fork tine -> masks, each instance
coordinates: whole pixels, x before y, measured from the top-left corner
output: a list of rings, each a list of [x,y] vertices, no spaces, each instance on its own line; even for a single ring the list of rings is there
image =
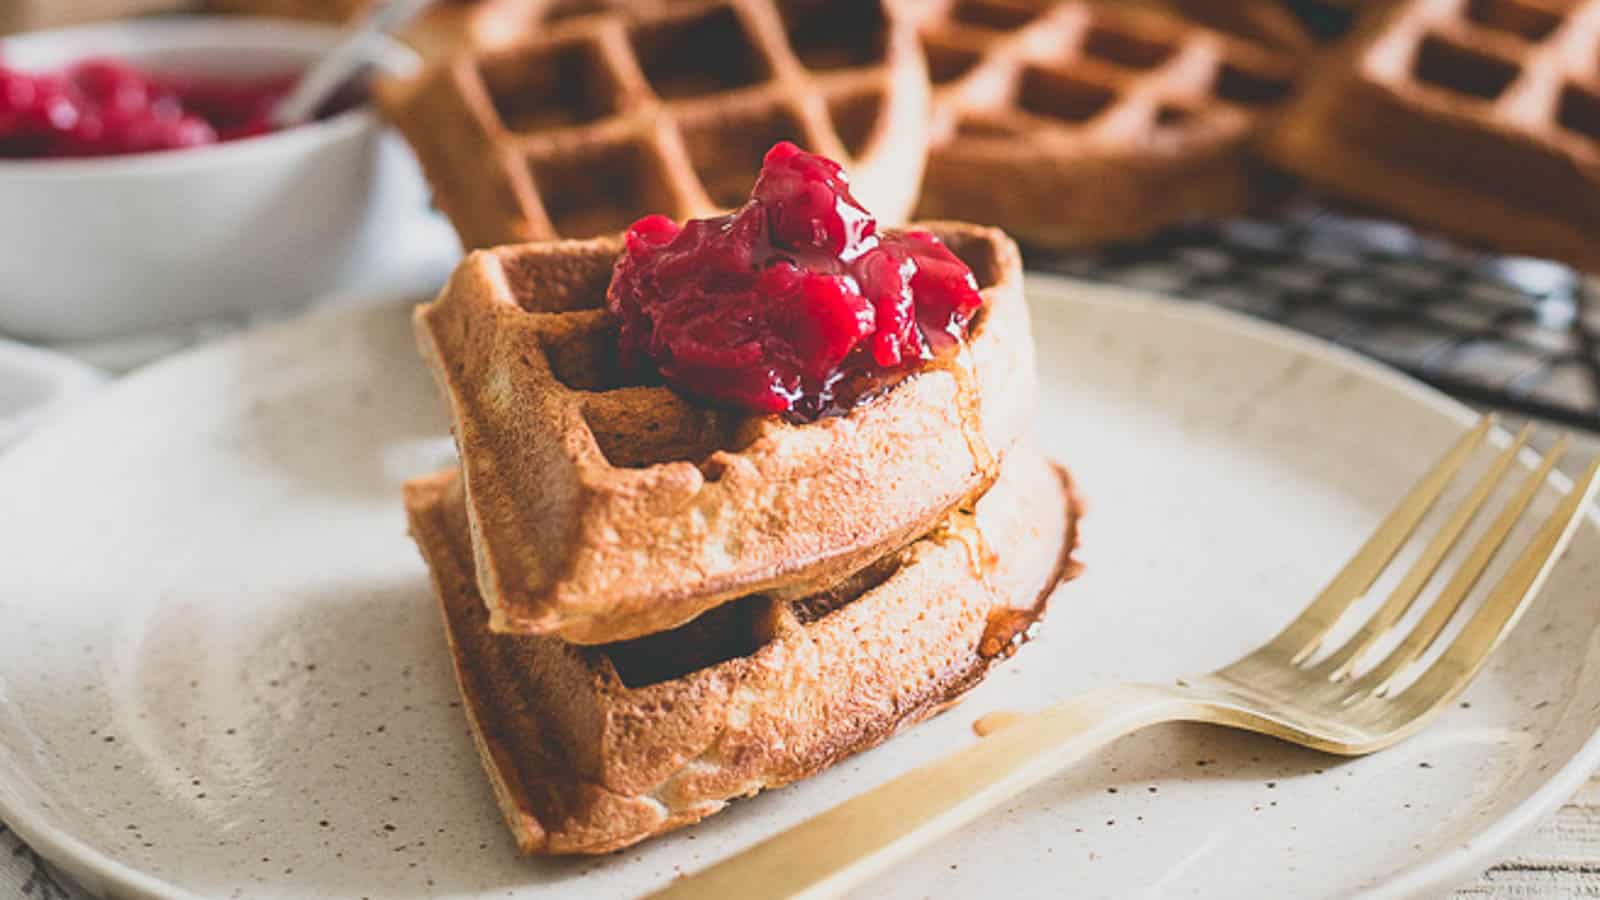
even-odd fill
[[[1565,454],[1571,439],[1563,435],[1543,459],[1534,472],[1530,473],[1518,491],[1485,533],[1423,617],[1401,643],[1381,662],[1357,682],[1355,694],[1360,695],[1370,691],[1373,696],[1385,696],[1391,687],[1394,677],[1426,652],[1434,643],[1475,586],[1555,466]]]
[[[1349,607],[1367,591],[1415,530],[1419,523],[1489,431],[1494,421],[1493,416],[1485,416],[1444,455],[1435,466],[1402,500],[1355,555],[1324,589],[1307,609],[1273,640],[1273,644],[1291,653],[1293,663],[1298,665],[1315,652],[1322,639]]]
[[[1452,698],[1463,689],[1518,620],[1532,598],[1538,593],[1549,573],[1570,542],[1600,484],[1600,459],[1596,459],[1560,504],[1453,642],[1406,693],[1414,693],[1431,707]]]
[[[1533,434],[1534,426],[1530,424],[1524,427],[1506,449],[1502,452],[1441,529],[1430,541],[1422,553],[1382,605],[1341,648],[1317,666],[1316,671],[1334,682],[1345,679],[1365,655],[1409,610],[1422,590],[1433,577],[1449,551],[1455,546],[1496,488],[1503,480],[1512,463]]]
[[[1425,653],[1438,638],[1482,576],[1490,563],[1569,446],[1570,439],[1564,436],[1550,451],[1485,533],[1422,619],[1397,647],[1381,662],[1358,680],[1356,693],[1382,697],[1391,692],[1395,678]],[[1578,497],[1584,490],[1581,484],[1575,488],[1571,497]],[[1526,552],[1534,552],[1534,544]]]

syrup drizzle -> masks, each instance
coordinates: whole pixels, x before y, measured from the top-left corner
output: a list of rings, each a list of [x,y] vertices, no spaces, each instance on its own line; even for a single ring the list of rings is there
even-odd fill
[[[1069,506],[1068,529],[1055,573],[1032,607],[1021,609],[1002,607],[991,612],[985,631],[979,643],[979,655],[986,659],[1011,656],[1022,644],[1036,636],[1039,623],[1057,586],[1078,576],[1083,566],[1073,557],[1078,545],[1077,521],[1082,514],[1082,505],[1077,496],[1072,480],[1065,470],[1056,465],[1056,472],[1067,493]]]
[[[987,625],[979,644],[978,652],[984,659],[1009,658],[1024,643],[1035,636],[1043,610],[1039,608],[1018,609],[1010,608],[998,608],[989,615]]]
[[[979,495],[999,477],[999,462],[989,445],[982,429],[982,399],[978,388],[975,356],[968,341],[960,338],[956,351],[943,363],[957,384],[957,404],[964,436],[979,478]],[[991,612],[978,649],[980,656],[986,659],[1011,656],[1036,626],[1040,610],[1014,610],[1003,606]],[[970,517],[970,540],[964,536],[973,570],[990,594],[998,600],[1004,599],[991,582],[990,576],[999,559],[988,543],[975,514]]]
[[[962,544],[967,553],[969,566],[974,576],[979,578],[992,593],[994,588],[989,582],[989,576],[998,562],[998,556],[992,549],[983,535],[975,514],[967,509],[963,509],[951,522],[945,533]]]
[[[999,463],[983,432],[982,401],[977,380],[976,361],[969,342],[963,338],[958,342],[956,351],[941,359],[939,365],[951,374],[956,381],[958,414],[961,420],[961,429],[981,482],[986,487],[999,477]]]
[[[986,737],[1011,725],[1023,718],[1023,714],[1012,711],[996,711],[984,715],[973,722],[972,727],[974,732],[980,737]]]

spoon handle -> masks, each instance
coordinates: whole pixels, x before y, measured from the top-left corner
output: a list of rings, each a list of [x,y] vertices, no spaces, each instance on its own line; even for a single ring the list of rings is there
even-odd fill
[[[388,0],[377,5],[330,50],[301,76],[294,88],[273,110],[273,123],[281,128],[302,124],[312,119],[318,110],[354,75],[370,60],[369,45],[377,36],[388,34],[402,27],[432,4],[436,0]]]

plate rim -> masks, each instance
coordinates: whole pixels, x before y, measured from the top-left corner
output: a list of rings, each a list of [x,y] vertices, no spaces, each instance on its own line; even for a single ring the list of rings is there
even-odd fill
[[[1136,308],[1142,314],[1190,320],[1332,365],[1467,426],[1479,415],[1464,403],[1400,371],[1326,339],[1207,304],[1147,290],[1093,282],[1055,274],[1028,271],[1025,278],[1025,295],[1033,302]],[[1462,843],[1418,861],[1355,895],[1372,900],[1420,896],[1425,891],[1458,886],[1475,872],[1488,857],[1534,827],[1566,802],[1600,765],[1600,734],[1598,730],[1529,796]],[[6,791],[0,791],[0,820],[44,860],[66,872],[94,895],[112,892],[142,900],[203,900],[200,895],[129,865],[35,815],[32,804],[11,804]],[[342,319],[372,316],[407,302],[418,302],[415,296],[384,293],[367,302],[316,310],[294,319],[233,335],[186,350],[134,372],[22,439],[0,456],[0,472],[27,447],[78,418],[96,416],[101,408],[119,403],[122,394],[173,366],[188,365],[194,357],[235,352],[236,345],[279,339],[294,332],[331,330]],[[1563,493],[1572,489],[1572,480],[1559,470],[1551,472],[1547,482]],[[1590,527],[1600,528],[1600,510],[1588,510]]]
[[[1347,369],[1419,402],[1469,428],[1481,415],[1462,401],[1395,368],[1324,338],[1207,304],[1155,292],[1080,280],[1060,275],[1028,273],[1030,297],[1035,285],[1050,302],[1084,302],[1105,306],[1133,303],[1168,314],[1219,323],[1241,333]],[[1353,895],[1364,900],[1393,900],[1420,896],[1433,891],[1458,887],[1482,868],[1482,864],[1497,851],[1535,828],[1567,802],[1600,767],[1600,733],[1598,729],[1574,754],[1530,795],[1463,843],[1406,866],[1381,883],[1375,884]],[[1552,470],[1547,481],[1564,494],[1573,488],[1572,479],[1560,470]],[[1600,528],[1600,511],[1591,506],[1586,516],[1591,528]]]

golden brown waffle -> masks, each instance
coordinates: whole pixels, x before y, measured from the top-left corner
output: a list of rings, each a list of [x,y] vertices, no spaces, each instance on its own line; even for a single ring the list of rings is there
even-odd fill
[[[1278,0],[1169,0],[1160,5],[1187,19],[1264,45],[1297,51],[1309,50],[1317,44],[1314,37],[1296,17]]]
[[[998,230],[935,222],[927,226],[973,268],[985,298],[962,356],[918,370],[848,413],[797,426],[775,417],[749,417],[694,403],[665,387],[626,377],[618,370],[616,321],[602,306],[621,238],[514,246],[473,253],[460,265],[440,299],[417,312],[418,342],[449,402],[467,490],[479,584],[495,631],[548,634],[578,643],[606,643],[673,628],[720,603],[756,592],[792,597],[822,590],[926,532],[958,504],[990,487],[1001,461],[1027,427],[1035,391],[1032,343],[1017,247]]]
[[[183,11],[192,5],[186,0],[3,0],[0,4],[0,35],[47,29],[134,16]]]
[[[725,0],[670,4],[663,10],[596,15],[563,21],[510,48],[464,55],[412,82],[383,84],[379,100],[413,146],[443,208],[468,249],[560,237],[586,237],[619,232],[642,214],[660,211],[682,221],[742,203],[769,147],[784,139],[841,162],[851,174],[854,194],[887,225],[902,221],[912,208],[926,153],[928,85],[914,33],[889,0]]]
[[[660,8],[691,0],[442,0],[424,15],[429,16],[441,13],[454,16],[469,16],[475,13],[496,10],[513,11],[503,15],[491,13],[491,19],[508,28],[511,33],[484,28],[473,35],[489,43],[503,42],[525,36],[532,30],[547,22],[603,11],[633,8]],[[351,20],[384,0],[205,0],[204,6],[211,11],[261,16],[342,22]]]
[[[1025,3],[1020,0],[953,0],[930,7],[921,32],[936,90],[933,144],[918,216],[960,218],[998,225],[1024,241],[1052,247],[1083,245],[1135,237],[1190,218],[1239,213],[1262,200],[1263,175],[1247,150],[1262,123],[1290,92],[1293,59],[1156,12],[1087,2]]]
[[[1374,0],[1211,0],[1154,0],[1155,5],[1163,6],[1187,19],[1264,45],[1298,53],[1307,53],[1335,39],[1346,31],[1360,9],[1377,5]]]
[[[1556,258],[1600,272],[1600,0],[1408,0],[1363,30],[1328,75],[1310,84],[1271,137],[1269,151],[1277,163],[1338,194],[1459,237],[1504,251]]]
[[[577,647],[550,638],[493,634],[476,588],[462,493],[454,471],[415,481],[405,490],[411,528],[432,571],[469,720],[500,805],[523,853],[604,853],[712,815],[733,799],[808,776],[940,710],[983,678],[997,656],[981,651],[992,616],[1016,609],[1033,621],[1060,580],[1072,574],[1078,507],[1064,476],[1030,449],[1015,453],[998,485],[971,512],[956,512],[943,526],[834,592],[789,604],[755,596],[720,607],[676,631],[605,647]]]
[[[403,31],[401,37],[430,59],[447,57],[468,48],[499,45],[526,36],[530,30],[549,17],[563,13],[568,0],[447,0],[436,4]],[[373,0],[206,0],[206,8],[216,11],[249,15],[335,22],[349,21],[373,5]]]
[[[268,17],[305,19],[335,22],[342,22],[352,18],[370,5],[370,0],[205,0],[205,7],[211,11]]]

